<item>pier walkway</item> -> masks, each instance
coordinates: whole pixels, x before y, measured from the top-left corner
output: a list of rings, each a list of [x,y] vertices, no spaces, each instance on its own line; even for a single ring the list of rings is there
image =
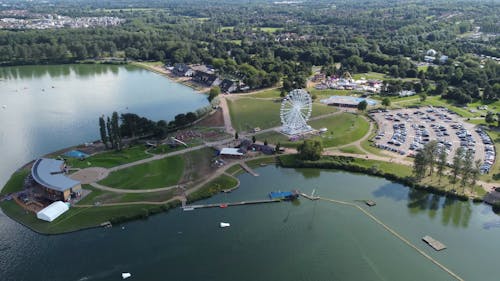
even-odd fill
[[[272,203],[283,202],[282,200],[278,199],[268,199],[264,200],[254,200],[237,202],[219,203],[204,204],[198,205],[185,205],[181,207],[185,210],[191,210],[203,208],[207,208],[226,207],[233,206],[250,205],[257,204]]]
[[[252,169],[243,161],[239,163],[242,168],[250,174],[254,176],[259,176],[259,174],[257,173]]]

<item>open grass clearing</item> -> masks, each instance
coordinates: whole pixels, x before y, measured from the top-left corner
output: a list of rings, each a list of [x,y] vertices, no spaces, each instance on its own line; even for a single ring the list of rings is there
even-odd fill
[[[184,160],[182,156],[177,155],[175,156],[169,157],[134,166],[113,172],[106,178],[99,182],[100,184],[111,187],[123,189],[149,189],[160,188],[174,185],[178,183],[183,173],[184,167]]]
[[[328,89],[320,90],[313,88],[309,88],[308,90],[311,95],[316,95],[317,97],[317,99],[318,103],[320,99],[324,99],[334,95],[343,96],[347,96],[352,95],[355,93],[354,92],[350,90],[346,90]]]
[[[2,195],[20,191],[23,189],[24,179],[29,175],[31,171],[30,170],[25,168],[12,174],[10,178],[1,190],[0,195]]]
[[[101,153],[96,154],[89,157],[83,160],[81,160],[74,158],[67,158],[68,164],[70,167],[75,168],[100,167],[109,168],[120,165],[137,161],[143,159],[151,157],[152,156],[145,153],[146,147],[142,145],[137,145],[132,147],[124,149],[120,151],[108,151]]]
[[[260,30],[264,32],[271,33],[275,33],[276,31],[280,31],[284,29],[280,27],[254,27],[251,29],[255,31]]]
[[[348,146],[340,148],[339,147],[339,151],[343,152],[344,153],[358,154],[363,155],[366,153],[364,152],[359,148],[357,146],[351,145],[352,146]]]
[[[54,221],[50,223],[39,219],[32,212],[27,212],[13,201],[6,201],[1,203],[1,207],[5,214],[38,232],[48,234],[56,234],[74,231],[87,228],[99,226],[102,222],[111,221],[121,218],[130,217],[132,218],[147,217],[152,210],[159,211],[160,206],[142,205],[116,206],[104,207],[106,206],[81,208],[72,208]]]
[[[314,129],[327,128],[327,132],[321,135],[310,137],[313,139],[322,140],[324,147],[333,147],[348,144],[361,138],[368,133],[369,127],[369,122],[359,115],[350,113],[341,113],[320,119],[311,121],[309,123]],[[267,132],[256,136],[257,139],[262,141],[266,140],[270,143],[275,144],[279,142],[283,147],[297,147],[302,141],[294,141],[296,142],[289,141],[289,137],[278,132],[272,131],[274,132]]]
[[[191,202],[202,199],[207,198],[225,190],[231,189],[237,186],[238,180],[234,177],[223,174],[212,180],[206,184],[198,190],[192,193],[187,196],[188,202]]]
[[[382,80],[386,78],[386,75],[382,73],[374,72],[370,72],[366,73],[357,73],[352,75],[353,79],[358,80],[362,78],[363,77],[368,80],[371,79]]]

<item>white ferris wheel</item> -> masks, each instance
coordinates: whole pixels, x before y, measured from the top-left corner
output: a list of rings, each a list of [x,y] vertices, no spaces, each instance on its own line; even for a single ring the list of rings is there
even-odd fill
[[[296,135],[308,132],[312,130],[312,129],[307,123],[311,115],[312,107],[312,101],[311,97],[305,90],[301,89],[295,89],[288,93],[288,94],[283,100],[281,106],[280,114],[282,125],[282,132],[289,135]]]

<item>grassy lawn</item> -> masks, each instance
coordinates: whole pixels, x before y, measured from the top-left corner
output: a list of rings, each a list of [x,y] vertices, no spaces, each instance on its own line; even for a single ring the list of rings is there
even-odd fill
[[[78,168],[97,167],[101,167],[108,168],[124,164],[147,158],[152,156],[145,153],[146,147],[141,145],[137,145],[130,148],[125,149],[121,151],[109,151],[97,154],[89,157],[82,161],[78,159],[72,158],[67,158],[68,162],[71,167]]]
[[[115,188],[128,189],[149,189],[165,187],[177,184],[183,173],[184,167],[184,160],[182,156],[177,155],[131,167],[121,170],[113,172],[106,178],[99,182],[101,184]]]
[[[318,97],[317,100],[318,101],[321,99],[327,98],[334,95],[342,96],[351,95],[353,94],[353,91],[349,90],[345,90],[329,89],[320,90],[313,88],[309,88],[308,91],[309,91],[311,95],[315,95]]]
[[[421,69],[424,73],[427,72],[428,66],[426,65],[421,65],[423,66],[419,66],[417,67],[418,71],[421,71]]]
[[[172,198],[175,194],[176,190],[171,190],[154,192],[140,193],[118,193],[100,190],[88,185],[82,187],[87,190],[91,190],[91,193],[81,200],[77,205],[93,205],[98,202],[102,204],[113,203],[138,202],[162,202]]]
[[[239,98],[234,100],[228,100],[228,105],[230,110],[230,114],[233,127],[238,131],[252,131],[254,127],[259,127],[262,129],[274,127],[280,125],[280,119],[279,115],[281,103],[268,100],[263,100],[248,98]]]
[[[386,173],[396,174],[397,176],[404,177],[412,175],[412,168],[409,166],[394,163],[374,160],[368,159],[354,158],[352,162],[357,165],[362,167],[369,168],[375,167],[378,170],[382,171]]]
[[[28,169],[22,169],[22,170],[15,172],[10,178],[2,189],[0,193],[0,195],[7,194],[14,192],[21,191],[23,188],[24,179],[30,174],[30,170]]]
[[[350,113],[343,113],[316,120],[310,121],[309,124],[316,129],[326,127],[329,131],[319,136],[312,137],[312,139],[321,139],[324,147],[332,147],[347,144],[362,138],[368,132],[369,126],[369,122],[358,115]],[[283,147],[297,147],[302,141],[291,142],[287,136],[277,132],[267,132],[262,134],[257,135],[256,138],[263,141],[266,140],[270,143],[275,144],[279,142]]]
[[[281,99],[280,94],[280,90],[278,89],[269,89],[271,90],[267,90],[256,93],[251,95],[251,97],[260,98],[272,98]]]
[[[234,26],[224,26],[219,30],[224,31],[229,30],[230,31],[234,30]]]
[[[158,206],[144,205],[116,206],[104,207],[72,208],[54,221],[50,223],[37,219],[35,214],[27,212],[13,201],[7,201],[0,204],[5,214],[17,221],[28,226],[36,231],[47,234],[55,234],[79,230],[86,228],[98,226],[103,222],[117,220],[124,218],[136,218],[147,217],[152,211],[157,212],[162,208]]]
[[[275,27],[255,27],[251,29],[255,31],[260,29],[261,31],[269,33],[276,33],[274,32],[283,30],[283,28]]]
[[[367,73],[360,73],[354,74],[352,75],[353,79],[358,80],[362,78],[360,77],[363,77],[368,80],[369,79],[373,79],[382,80],[386,77],[385,74],[381,73],[373,72],[369,72]]]
[[[276,163],[276,159],[274,156],[270,156],[268,157],[264,157],[250,160],[246,161],[246,163],[249,167],[254,168],[261,166],[261,164],[265,165],[269,164],[273,164]]]
[[[203,187],[187,196],[188,202],[191,202],[205,198],[207,198],[220,192],[224,190],[232,189],[237,186],[238,182],[234,177],[223,174],[204,185]]]
[[[226,170],[226,173],[234,176],[236,174],[243,170],[239,164],[236,164],[232,166]]]
[[[364,155],[365,153],[357,147],[355,146],[347,146],[345,147],[339,148],[340,151],[344,153],[359,154]]]

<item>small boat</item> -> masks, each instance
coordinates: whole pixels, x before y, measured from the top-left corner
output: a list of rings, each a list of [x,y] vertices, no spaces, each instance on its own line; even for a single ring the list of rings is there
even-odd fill
[[[125,272],[123,273],[122,274],[122,279],[126,279],[130,277],[131,277],[131,273]]]
[[[230,225],[230,223],[221,222],[220,225],[221,228],[229,227]]]
[[[226,204],[220,204],[220,206],[218,207],[222,208],[226,208],[229,206]]]

